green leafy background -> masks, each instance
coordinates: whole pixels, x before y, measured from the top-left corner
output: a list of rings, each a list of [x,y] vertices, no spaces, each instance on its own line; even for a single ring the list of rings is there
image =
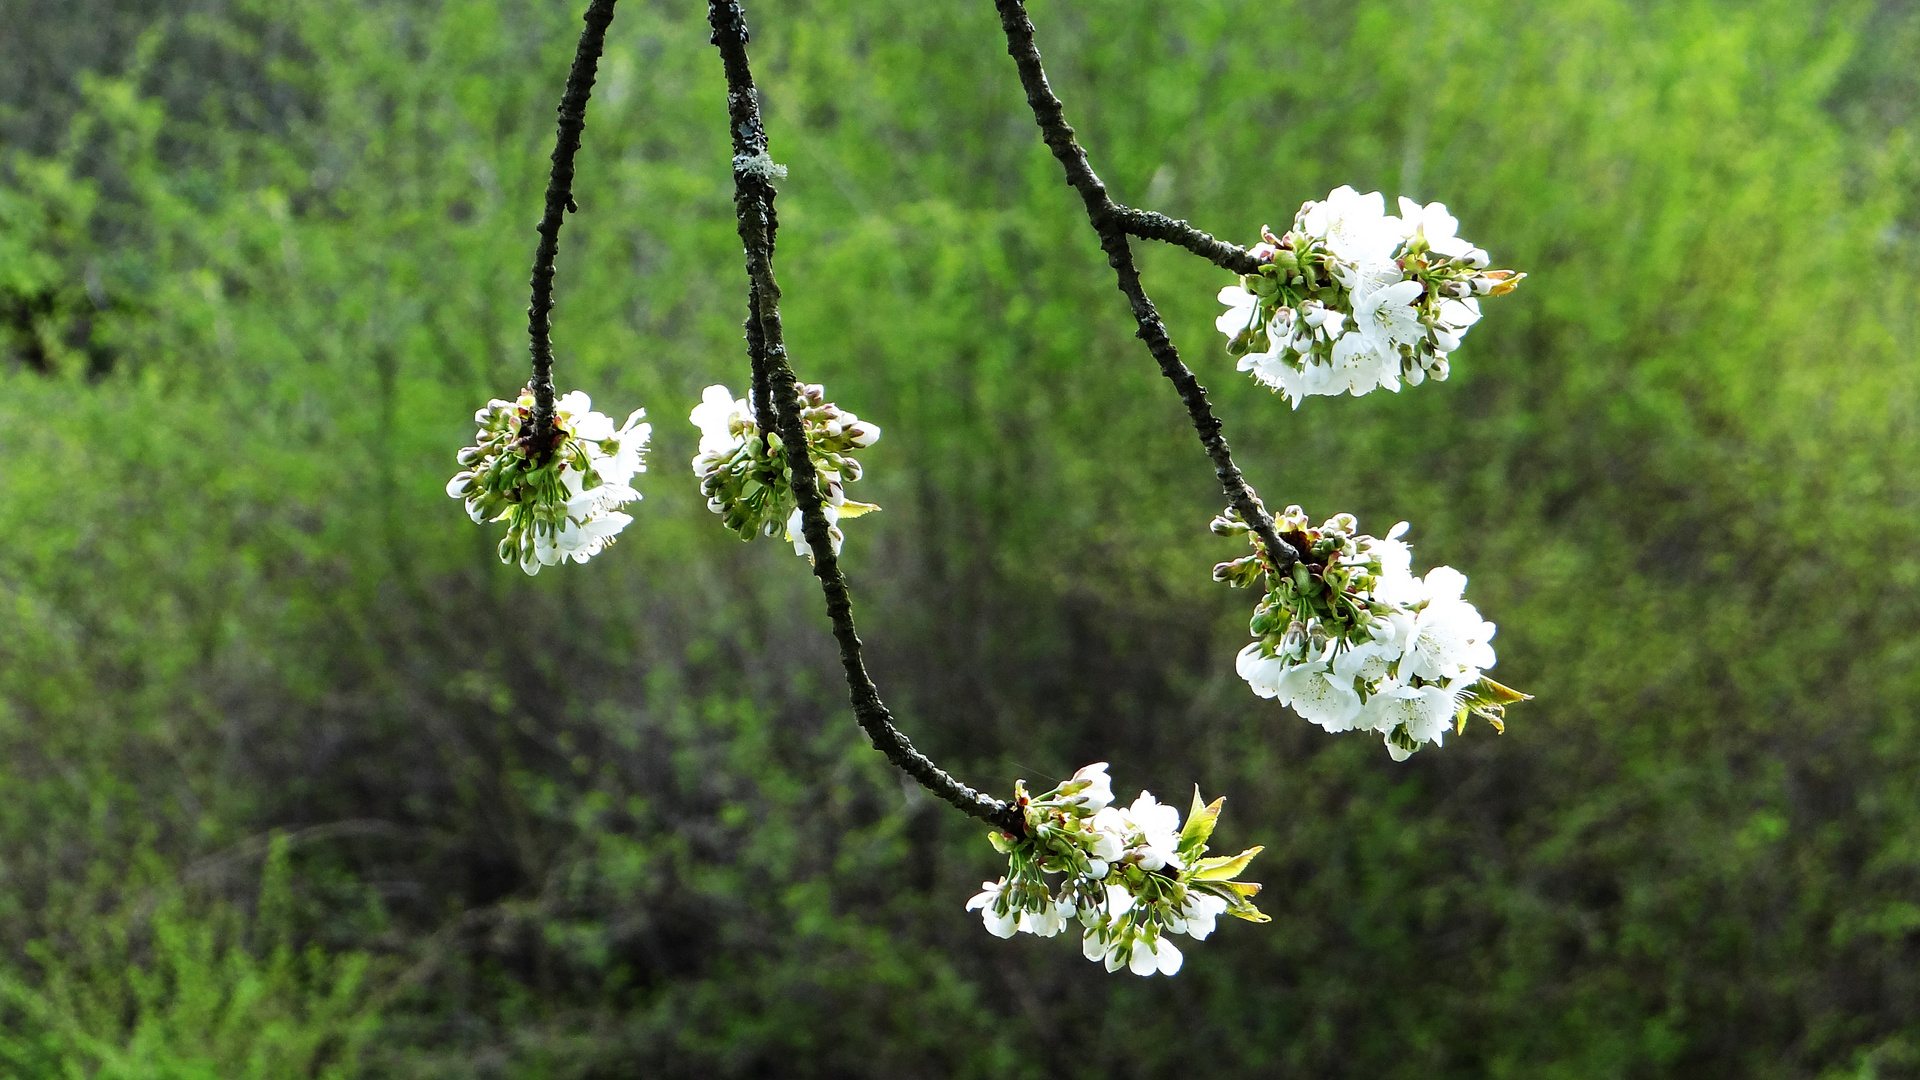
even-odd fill
[[[1897,2],[1035,0],[1042,48],[1077,129],[1114,193],[1243,241],[1339,183],[1448,202],[1474,240],[1533,276],[1472,332],[1448,383],[1289,408],[1235,372],[1211,323],[1225,274],[1175,249],[1142,248],[1146,280],[1268,502],[1357,513],[1370,532],[1410,519],[1417,564],[1458,566],[1500,633],[1498,678],[1536,693],[1499,737],[1483,727],[1398,766],[1368,737],[1331,737],[1248,693],[1231,668],[1253,599],[1207,580],[1231,549],[1205,529],[1222,500],[1183,413],[1143,352],[1075,198],[1037,138],[987,0],[769,0],[750,10],[781,192],[786,331],[799,371],[885,431],[862,486],[886,511],[849,527],[849,565],[876,676],[913,738],[969,781],[1000,793],[1109,759],[1120,790],[1227,795],[1222,848],[1257,844],[1271,926],[1225,925],[1173,980],[1104,975],[1069,939],[993,941],[961,904],[997,866],[979,828],[894,775],[850,721],[814,583],[784,544],[740,545],[704,510],[686,467],[698,435],[683,419],[706,383],[743,384],[744,277],[732,220],[723,85],[700,3],[627,0],[612,27],[559,266],[558,377],[618,415],[645,404],[657,430],[635,525],[595,562],[524,578],[442,491],[476,406],[524,379],[526,267],[578,4],[495,0],[0,0],[0,1040],[0,1073],[29,1077],[1903,1077],[1920,1072],[1920,547],[1915,546],[1920,10]]]

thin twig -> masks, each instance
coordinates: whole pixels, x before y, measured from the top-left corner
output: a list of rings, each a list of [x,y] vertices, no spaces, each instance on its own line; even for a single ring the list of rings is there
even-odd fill
[[[1063,107],[1048,84],[1034,36],[1034,28],[1021,0],[995,0],[1011,55],[1015,61],[1028,102],[1045,141],[1063,167],[1068,183],[1078,192],[1137,323],[1136,335],[1144,342],[1166,378],[1173,383],[1212,462],[1229,504],[1248,522],[1265,546],[1275,571],[1285,571],[1300,555],[1274,532],[1273,521],[1234,462],[1217,417],[1212,413],[1204,387],[1180,358],[1154,306],[1142,287],[1127,236],[1129,222],[1139,227],[1186,226],[1160,215],[1128,210],[1115,203],[1092,168],[1066,120]],[[1230,247],[1196,232],[1218,248]],[[1178,230],[1163,229],[1169,236],[1185,235]]]
[[[1245,275],[1257,273],[1261,265],[1248,250],[1224,241],[1193,227],[1186,220],[1174,219],[1154,211],[1141,210],[1116,204],[1114,213],[1122,228],[1133,236],[1167,242],[1184,248],[1233,273]]]
[[[778,307],[780,293],[772,267],[775,198],[766,136],[746,51],[748,32],[739,0],[709,0],[712,40],[721,52],[729,88],[728,105],[734,152],[735,206],[750,282],[750,314],[747,337],[756,390],[765,389],[756,405],[761,417],[771,403],[774,424],[784,443],[795,496],[841,656],[855,716],[874,744],[891,762],[936,795],[975,818],[1017,835],[1025,828],[1018,808],[975,790],[951,776],[916,749],[897,727],[865,668],[847,583],[836,562],[815,469],[807,453],[797,380],[786,356]]]
[[[531,384],[535,400],[530,451],[536,460],[544,460],[551,450],[554,416],[553,351],[550,337],[553,283],[560,231],[566,212],[578,210],[572,198],[575,156],[580,144],[586,108],[616,0],[592,0],[584,17],[585,24],[560,104],[557,138],[552,160],[531,281],[531,299],[528,311],[532,364]]]

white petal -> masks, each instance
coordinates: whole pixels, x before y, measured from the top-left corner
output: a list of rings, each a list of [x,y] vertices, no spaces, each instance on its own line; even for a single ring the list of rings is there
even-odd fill
[[[1172,943],[1163,937],[1156,943],[1155,958],[1159,973],[1168,976],[1173,976],[1181,969],[1184,958],[1180,950]]]
[[[1156,972],[1158,965],[1153,951],[1147,947],[1145,941],[1136,941],[1128,966],[1133,973],[1140,976],[1150,976]]]
[[[1324,661],[1295,667],[1282,679],[1282,690],[1296,713],[1331,732],[1350,730],[1361,711],[1362,703],[1349,682],[1338,679],[1325,670]]]

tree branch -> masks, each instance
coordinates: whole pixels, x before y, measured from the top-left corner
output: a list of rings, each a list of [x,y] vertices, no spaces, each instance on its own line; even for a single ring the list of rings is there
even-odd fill
[[[1285,571],[1301,554],[1275,534],[1272,520],[1234,462],[1219,420],[1212,412],[1204,388],[1181,359],[1151,301],[1143,290],[1127,237],[1129,222],[1167,234],[1157,238],[1170,239],[1219,262],[1211,251],[1219,249],[1222,256],[1232,247],[1161,215],[1129,210],[1115,203],[1093,170],[1066,120],[1063,107],[1048,83],[1023,0],[995,0],[1011,55],[1015,61],[1028,102],[1045,141],[1065,171],[1067,182],[1078,192],[1137,323],[1137,333],[1183,402],[1228,500],[1265,545],[1275,571]],[[1207,251],[1193,246],[1204,239]]]
[[[538,462],[551,452],[554,416],[553,352],[550,338],[553,282],[560,230],[566,213],[577,210],[572,198],[575,156],[580,144],[586,108],[616,0],[592,0],[584,17],[585,24],[560,104],[557,138],[552,160],[531,280],[531,298],[528,312],[534,405],[531,456]]]
[[[1157,212],[1137,209],[1115,204],[1114,212],[1123,230],[1134,236],[1168,242],[1184,248],[1233,273],[1247,275],[1258,272],[1260,264],[1249,251],[1192,227],[1185,220],[1173,219]]]
[[[787,359],[778,307],[780,292],[772,269],[775,219],[772,165],[746,50],[748,33],[740,0],[708,0],[712,42],[721,52],[728,84],[728,110],[734,150],[735,205],[750,283],[747,338],[762,431],[777,430],[783,440],[796,498],[844,668],[854,714],[876,748],[895,765],[939,797],[972,816],[1017,836],[1025,830],[1019,808],[966,786],[919,752],[896,726],[864,666],[847,583],[838,566],[822,504],[816,470],[808,456],[796,377]]]

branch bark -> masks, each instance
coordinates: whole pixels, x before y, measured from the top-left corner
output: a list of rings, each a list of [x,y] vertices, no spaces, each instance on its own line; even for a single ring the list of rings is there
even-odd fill
[[[1174,219],[1157,212],[1137,209],[1116,204],[1114,212],[1122,228],[1133,236],[1167,242],[1184,248],[1233,273],[1245,275],[1256,273],[1261,265],[1248,250],[1218,239],[1180,219]]]
[[[815,468],[807,454],[797,381],[784,346],[778,303],[781,295],[772,267],[776,221],[768,144],[746,50],[749,35],[739,0],[708,0],[712,40],[721,53],[728,84],[728,110],[734,150],[735,206],[750,284],[746,335],[756,394],[756,415],[763,431],[777,429],[784,443],[795,496],[839,650],[855,717],[878,751],[928,790],[971,816],[1018,836],[1025,829],[1020,809],[961,783],[917,750],[897,727],[864,666],[849,590],[832,547]]]
[[[550,335],[553,300],[552,286],[560,231],[566,212],[578,211],[572,197],[574,159],[580,144],[587,106],[616,0],[592,0],[584,16],[585,24],[560,104],[557,137],[549,176],[531,280],[531,297],[528,311],[532,375],[530,382],[535,398],[531,452],[535,460],[544,460],[551,451],[554,417],[553,351]]]
[[[1062,166],[1068,183],[1078,192],[1137,323],[1136,332],[1182,400],[1229,502],[1265,545],[1275,571],[1285,571],[1301,554],[1274,532],[1273,521],[1234,462],[1219,419],[1212,412],[1204,386],[1182,361],[1151,301],[1143,289],[1128,238],[1130,224],[1137,230],[1155,229],[1158,239],[1170,239],[1217,262],[1239,250],[1163,215],[1133,210],[1116,204],[1092,168],[1046,78],[1032,24],[1022,0],[995,0],[1010,54],[1016,63],[1027,101],[1048,147]]]

